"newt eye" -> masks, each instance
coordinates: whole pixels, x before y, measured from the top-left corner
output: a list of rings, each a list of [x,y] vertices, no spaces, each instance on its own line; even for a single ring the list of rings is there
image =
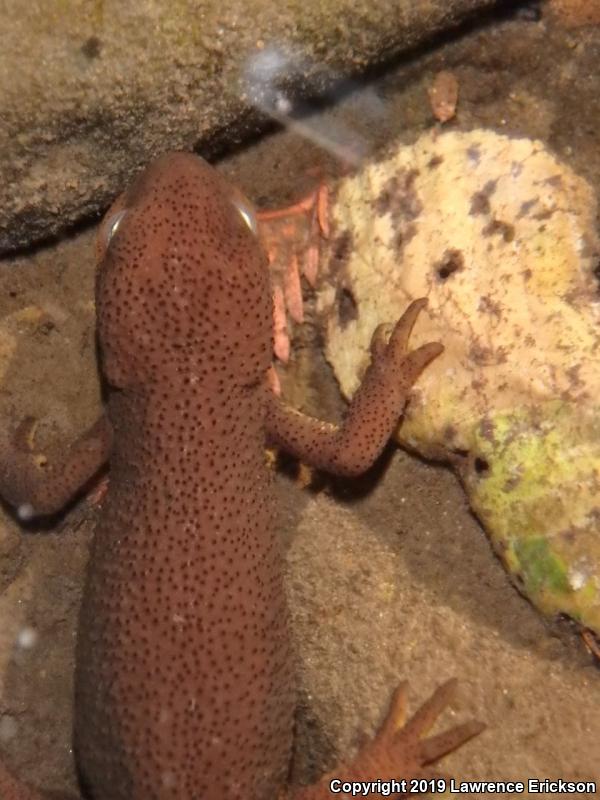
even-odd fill
[[[252,233],[257,237],[258,231],[258,224],[255,210],[253,205],[238,189],[234,188],[231,194],[231,201]]]
[[[104,237],[105,235],[105,247],[108,247],[111,240],[117,231],[123,219],[127,213],[127,209],[121,209],[106,220],[104,224],[105,230]]]

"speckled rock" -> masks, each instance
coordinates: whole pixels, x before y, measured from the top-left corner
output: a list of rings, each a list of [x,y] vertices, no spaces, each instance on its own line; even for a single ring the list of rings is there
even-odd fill
[[[485,129],[464,133],[428,134],[341,183],[332,211],[335,228],[331,281],[321,295],[321,306],[327,317],[327,352],[346,395],[353,392],[366,359],[370,333],[377,324],[394,320],[409,300],[425,295],[429,297],[429,309],[417,323],[414,342],[442,341],[446,349],[421,378],[398,439],[427,456],[449,459],[458,469],[473,508],[489,532],[496,551],[521,588],[545,614],[564,613],[600,633],[600,552],[598,483],[600,474],[600,370],[598,363],[600,312],[597,266],[600,247],[595,226],[596,200],[591,187],[536,140],[503,136]]]

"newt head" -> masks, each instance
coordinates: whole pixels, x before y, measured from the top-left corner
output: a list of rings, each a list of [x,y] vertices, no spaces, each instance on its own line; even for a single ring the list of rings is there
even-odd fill
[[[194,154],[175,152],[160,157],[141,173],[129,189],[114,202],[100,227],[97,247],[100,266],[97,275],[98,332],[105,374],[110,384],[125,389],[160,381],[187,378],[210,390],[214,383],[243,386],[261,381],[270,365],[272,348],[272,302],[266,258],[258,242],[253,211],[249,203],[216,170]]]

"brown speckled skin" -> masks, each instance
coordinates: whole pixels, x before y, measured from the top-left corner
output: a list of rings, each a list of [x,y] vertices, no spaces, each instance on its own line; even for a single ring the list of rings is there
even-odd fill
[[[122,199],[126,212],[107,250],[97,287],[99,332],[106,378],[119,391],[110,393],[108,412],[115,431],[109,491],[95,538],[82,611],[77,651],[75,743],[85,783],[96,800],[272,798],[284,783],[289,764],[294,698],[279,547],[274,532],[270,486],[264,455],[264,376],[271,363],[271,295],[263,255],[230,197],[230,189],[218,173],[193,156],[173,153],[155,161]]]
[[[96,471],[110,450],[110,482],[92,547],[77,639],[74,743],[83,792],[93,800],[275,800],[285,788],[291,749],[294,695],[280,550],[274,531],[270,483],[263,450],[266,437],[319,467],[346,474],[361,472],[372,463],[396,425],[412,383],[441,347],[432,343],[407,353],[408,336],[424,301],[414,302],[387,340],[382,329],[373,337],[372,363],[341,427],[310,418],[287,407],[269,391],[266,378],[271,359],[271,293],[265,256],[238,209],[237,197],[220,174],[192,154],[172,153],[153,162],[108,213],[99,234],[101,263],[97,283],[98,328],[104,374],[109,385],[108,422],[100,421],[63,456],[64,466],[33,467],[25,447],[0,443],[0,494],[26,513],[52,513]],[[453,685],[442,687],[399,732],[405,706],[405,687],[399,688],[382,731],[342,774],[362,779],[428,775],[427,766],[481,729],[471,722],[432,739],[420,740],[450,698]],[[0,763],[0,796],[5,800],[38,800],[43,796],[14,780]],[[296,800],[323,800],[330,796],[326,775],[317,785],[295,791]]]

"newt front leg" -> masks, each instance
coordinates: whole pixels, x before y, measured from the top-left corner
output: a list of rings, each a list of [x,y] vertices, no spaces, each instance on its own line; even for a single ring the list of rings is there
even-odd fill
[[[288,406],[275,396],[270,396],[266,427],[270,439],[276,444],[308,464],[338,475],[358,475],[370,467],[382,451],[399,421],[413,384],[427,365],[444,350],[440,343],[428,343],[413,351],[408,352],[408,340],[417,317],[426,304],[425,298],[413,302],[395,326],[387,344],[382,326],[375,331],[371,345],[372,361],[349,407],[343,423],[339,426],[310,417]]]
[[[26,417],[12,436],[4,434],[4,438],[0,442],[0,496],[16,508],[19,517],[23,520],[56,513],[63,509],[101,468],[107,462],[112,442],[112,429],[107,417],[103,415],[72,444],[66,452],[49,458],[34,452],[33,437],[36,421]]]

